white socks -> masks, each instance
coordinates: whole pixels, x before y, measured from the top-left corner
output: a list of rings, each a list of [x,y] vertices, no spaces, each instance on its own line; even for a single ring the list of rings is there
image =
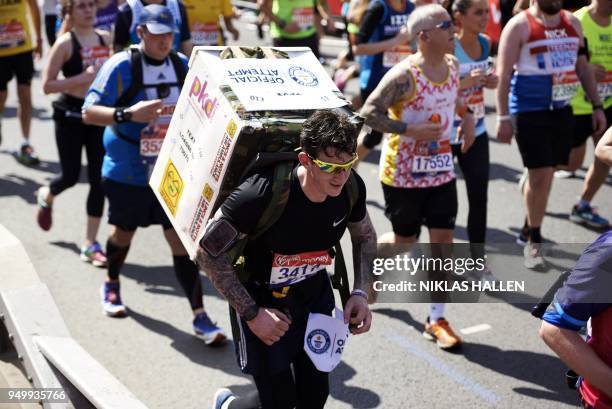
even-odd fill
[[[444,316],[445,303],[431,303],[430,305],[429,316],[429,324],[434,323]]]

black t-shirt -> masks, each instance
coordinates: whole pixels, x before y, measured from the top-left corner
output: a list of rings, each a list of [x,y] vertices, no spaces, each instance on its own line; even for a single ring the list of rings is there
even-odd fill
[[[133,13],[128,3],[126,2],[120,6],[116,19],[114,31],[114,38],[113,42],[115,49],[124,49],[132,44],[130,29],[132,22]],[[183,3],[179,0],[179,9],[181,21],[181,25],[179,29],[180,33],[180,42],[188,40],[192,37],[189,29],[187,13]],[[150,5],[146,0],[142,0],[143,5],[145,6]],[[166,0],[162,0],[162,5],[167,5]]]
[[[293,171],[292,185],[289,197],[283,213],[274,225],[255,240],[248,242],[244,252],[247,271],[251,272],[253,278],[261,284],[267,284],[269,280],[273,253],[291,255],[308,252],[330,250],[343,236],[348,222],[359,222],[365,217],[366,211],[365,197],[366,191],[364,181],[355,172],[355,178],[358,184],[359,196],[349,216],[349,198],[346,185],[337,197],[328,197],[323,203],[314,203],[307,198],[300,185],[296,167]],[[246,179],[237,189],[233,191],[221,207],[222,212],[242,233],[250,234],[256,226],[263,212],[269,204],[272,196],[273,169],[269,169]]]
[[[356,35],[356,44],[360,44],[367,43],[374,32],[379,25],[383,18],[385,13],[384,7],[382,3],[376,3],[367,8],[363,16],[360,24],[359,31]]]

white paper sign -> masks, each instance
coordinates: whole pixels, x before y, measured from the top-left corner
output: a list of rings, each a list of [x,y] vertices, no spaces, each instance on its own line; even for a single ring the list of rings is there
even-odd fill
[[[323,372],[331,372],[340,363],[342,356],[349,334],[348,324],[344,324],[343,312],[340,308],[335,308],[335,317],[317,313],[310,313],[309,315],[304,342],[304,349],[307,354],[317,369]]]
[[[289,59],[248,59],[244,58],[224,60],[220,61],[224,69],[222,82],[230,86],[247,111],[310,109],[318,109],[335,108],[347,105],[347,101],[340,98],[334,93],[339,91],[329,76],[311,52],[307,52]]]
[[[194,258],[197,247],[197,242],[202,235],[206,222],[210,216],[220,189],[223,178],[241,129],[242,123],[220,91],[214,76],[200,59],[195,59],[188,74],[149,183],[173,225],[190,256]]]

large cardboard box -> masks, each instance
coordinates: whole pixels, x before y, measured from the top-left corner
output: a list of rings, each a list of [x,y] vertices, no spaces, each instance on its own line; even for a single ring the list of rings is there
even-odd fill
[[[316,109],[332,108],[342,110],[348,115],[354,115],[342,95],[309,48],[242,49],[235,47],[196,47],[191,57],[189,70],[149,183],[167,214],[189,254],[193,258],[206,223],[241,178],[250,158],[261,149],[268,152],[282,151],[298,141],[302,123]],[[244,58],[250,54],[265,58]]]

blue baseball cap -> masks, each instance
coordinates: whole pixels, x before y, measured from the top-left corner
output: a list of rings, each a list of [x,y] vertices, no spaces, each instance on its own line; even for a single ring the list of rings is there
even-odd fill
[[[176,25],[172,14],[167,7],[159,4],[151,4],[143,8],[140,18],[139,25],[143,26],[144,25],[151,34],[164,34],[174,32]]]

